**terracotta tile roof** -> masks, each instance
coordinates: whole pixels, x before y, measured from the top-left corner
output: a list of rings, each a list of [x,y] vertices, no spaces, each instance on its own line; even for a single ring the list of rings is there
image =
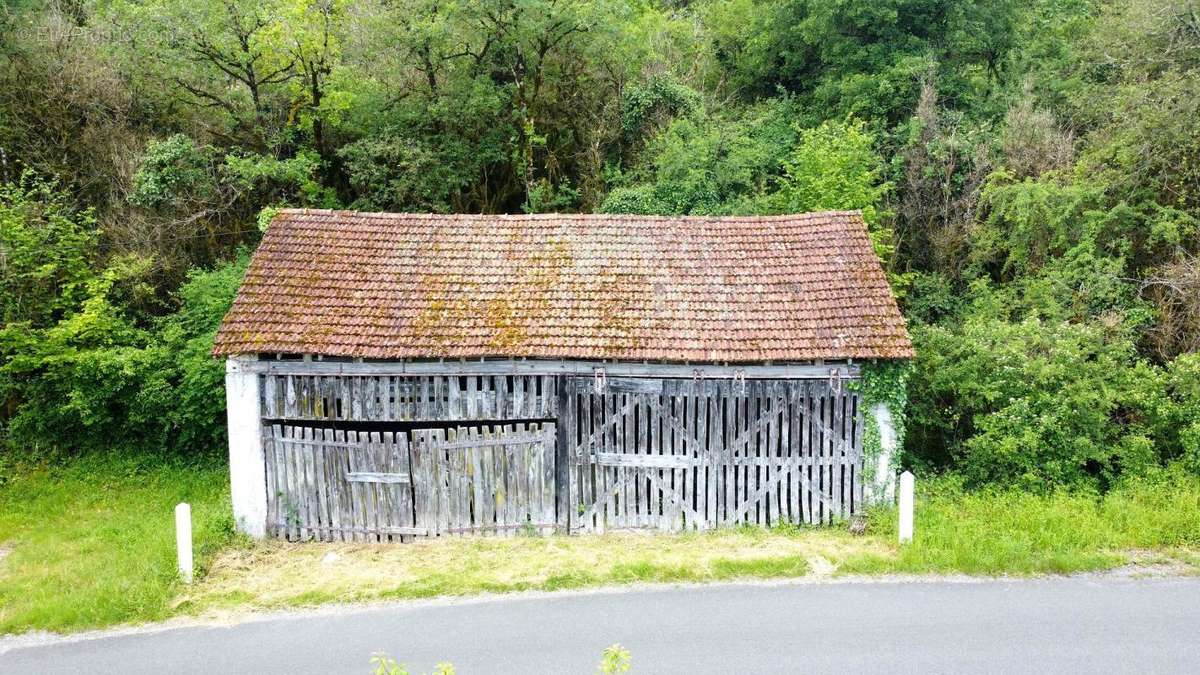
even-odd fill
[[[307,353],[368,358],[513,357],[740,362],[857,358],[905,358],[914,355],[905,325],[857,211],[770,217],[657,217],[606,215],[420,215],[285,209],[275,218],[254,256],[239,293],[216,338],[214,355],[266,352]]]

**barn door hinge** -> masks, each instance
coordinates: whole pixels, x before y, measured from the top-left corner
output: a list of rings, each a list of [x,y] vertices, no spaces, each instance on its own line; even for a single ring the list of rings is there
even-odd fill
[[[595,393],[600,394],[604,393],[607,384],[606,381],[606,372],[604,368],[596,368],[594,371],[594,383],[593,388]]]
[[[732,380],[733,388],[736,393],[743,396],[747,394],[747,387],[745,370],[740,368],[733,371]]]
[[[841,370],[840,368],[834,368],[829,370],[829,385],[831,389],[835,394],[839,395],[842,393]]]

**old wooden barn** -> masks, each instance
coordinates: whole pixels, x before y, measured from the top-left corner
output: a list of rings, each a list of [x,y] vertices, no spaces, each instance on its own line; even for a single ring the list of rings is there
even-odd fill
[[[589,532],[615,528],[708,528],[736,523],[825,522],[846,517],[891,492],[893,438],[887,406],[866,404],[854,384],[864,362],[912,357],[905,325],[857,211],[768,217],[654,217],[607,215],[420,215],[285,209],[275,217],[251,262],[242,287],[218,334],[214,352],[226,357],[230,460],[235,518],[245,533],[300,539],[381,541],[468,533]],[[868,416],[879,430],[878,456],[863,457]]]

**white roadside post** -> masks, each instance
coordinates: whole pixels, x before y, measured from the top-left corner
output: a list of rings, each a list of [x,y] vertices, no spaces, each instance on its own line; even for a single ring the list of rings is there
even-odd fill
[[[179,503],[175,509],[175,520],[177,540],[177,552],[179,573],[184,583],[190,584],[193,579],[193,555],[191,514],[190,505],[186,503]]]
[[[899,523],[898,530],[900,543],[907,543],[912,541],[913,535],[914,482],[914,476],[910,471],[905,471],[900,475],[899,484]]]

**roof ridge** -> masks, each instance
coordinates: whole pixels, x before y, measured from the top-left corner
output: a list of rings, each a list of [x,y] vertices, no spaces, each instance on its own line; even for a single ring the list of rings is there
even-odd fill
[[[407,218],[430,219],[496,219],[510,221],[541,220],[614,220],[618,221],[641,220],[697,222],[782,222],[848,216],[862,216],[862,210],[832,210],[762,215],[690,215],[579,213],[493,214],[481,213],[455,213],[362,211],[346,209],[329,209],[289,207],[277,209],[276,215],[326,215],[398,219]]]

